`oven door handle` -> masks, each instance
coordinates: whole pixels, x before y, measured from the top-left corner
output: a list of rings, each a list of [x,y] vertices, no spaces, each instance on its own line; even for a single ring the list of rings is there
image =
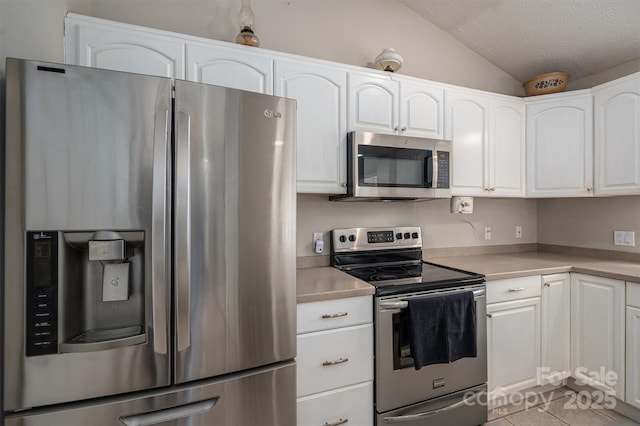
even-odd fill
[[[425,412],[407,415],[387,417],[383,418],[383,421],[389,423],[397,423],[410,422],[422,419],[431,416],[443,413],[460,407],[464,405],[472,404],[479,394],[475,393],[469,397],[457,402],[442,408]]]
[[[399,309],[403,309],[407,308],[408,304],[407,300],[395,300],[391,301],[380,301],[380,309],[388,310]],[[485,289],[481,289],[473,291],[474,298],[483,297],[486,293]],[[445,292],[441,293],[434,293],[433,296],[444,294],[448,294]]]

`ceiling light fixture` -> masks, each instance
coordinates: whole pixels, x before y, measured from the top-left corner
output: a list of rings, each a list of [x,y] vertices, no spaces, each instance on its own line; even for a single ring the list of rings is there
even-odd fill
[[[374,64],[377,69],[379,69],[390,72],[394,72],[398,70],[403,64],[403,59],[401,55],[396,52],[394,48],[385,48],[375,59]]]

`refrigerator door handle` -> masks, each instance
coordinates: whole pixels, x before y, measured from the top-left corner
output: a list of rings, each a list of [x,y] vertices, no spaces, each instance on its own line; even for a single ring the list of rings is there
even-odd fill
[[[214,407],[220,398],[216,397],[211,399],[189,404],[136,415],[119,417],[119,421],[126,426],[143,426],[152,425],[206,413]]]
[[[175,230],[176,251],[175,255],[176,285],[176,320],[177,348],[178,352],[183,351],[190,347],[190,265],[191,261],[190,250],[190,242],[189,238],[191,227],[190,207],[191,203],[190,160],[191,140],[190,117],[185,111],[178,111],[176,119],[176,178],[175,197],[176,201]]]
[[[169,110],[164,109],[156,111],[155,120],[155,130],[153,172],[153,192],[152,197],[153,209],[151,226],[152,230],[152,246],[151,250],[152,272],[152,303],[154,352],[162,354],[166,354],[168,350],[167,337],[167,292],[169,287],[167,283],[166,262],[169,257],[167,251],[167,220],[168,210],[167,187],[169,183],[167,177],[167,153],[169,148],[170,126]]]

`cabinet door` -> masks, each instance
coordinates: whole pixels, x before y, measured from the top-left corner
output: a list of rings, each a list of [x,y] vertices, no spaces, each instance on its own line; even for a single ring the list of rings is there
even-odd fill
[[[487,142],[488,134],[488,117],[489,103],[488,98],[472,93],[451,90],[446,93],[446,118],[445,139],[451,140],[453,145],[453,164],[452,191],[453,195],[480,196],[489,195],[489,178],[486,167],[488,152]]]
[[[490,119],[488,160],[489,190],[490,195],[502,197],[523,197],[525,193],[525,107],[524,102],[520,99],[512,101],[491,99],[490,104]]]
[[[373,425],[373,381],[337,389],[297,399],[297,425],[301,426],[342,425]]]
[[[627,367],[626,376],[627,381],[626,388],[626,402],[640,409],[640,308],[626,307],[626,369]]]
[[[537,384],[537,369],[540,364],[540,297],[492,304],[487,306],[488,370],[488,385],[490,393],[490,398],[511,393]]]
[[[346,71],[338,68],[327,67],[307,62],[277,59],[275,66],[275,95],[295,99],[297,103],[297,192],[302,193],[346,193]]]
[[[266,94],[273,94],[273,61],[270,57],[241,46],[228,47],[190,44],[187,48],[187,79],[193,81],[222,86],[237,89]]]
[[[544,100],[527,100],[527,175],[526,180],[528,196],[539,197],[584,197],[593,195],[592,101],[590,91],[582,91],[578,94],[547,95]]]
[[[543,378],[548,377],[548,381],[553,383],[570,376],[570,277],[569,273],[542,276],[541,323],[541,374]]]
[[[121,24],[109,25],[100,20],[79,20],[68,16],[65,20],[65,63],[128,72],[182,79],[185,79],[184,44],[181,40],[158,34],[152,30],[142,31],[136,27],[128,28]]]
[[[444,89],[436,86],[412,81],[402,80],[400,83],[400,109],[399,113],[400,121],[400,130],[401,134],[409,136],[432,138],[439,139],[443,138]]]
[[[608,84],[603,88],[597,88],[593,89],[594,101],[595,191],[595,195],[635,195],[640,194],[640,72],[632,77],[623,79],[619,82],[612,85]]]
[[[398,123],[398,104],[399,82],[374,74],[349,73],[349,130],[365,131],[396,134],[399,130]]]
[[[581,274],[571,273],[571,370],[575,378],[579,380],[587,380],[595,373],[599,373],[602,380],[596,380],[593,386],[604,390],[613,389],[617,398],[624,400],[625,380],[625,285],[623,281]],[[603,368],[605,373],[614,372],[617,376],[617,380],[610,380],[600,374]]]

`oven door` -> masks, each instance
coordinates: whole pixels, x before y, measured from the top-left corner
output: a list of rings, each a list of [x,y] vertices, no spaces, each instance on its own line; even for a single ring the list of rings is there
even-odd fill
[[[376,339],[375,343],[376,357],[376,412],[380,413],[485,384],[487,379],[486,334],[486,303],[485,288],[484,284],[422,293],[376,298]],[[431,364],[416,371],[408,346],[406,306],[406,300],[412,297],[447,294],[463,291],[473,291],[476,305],[477,356],[473,358],[462,358],[452,363]]]

